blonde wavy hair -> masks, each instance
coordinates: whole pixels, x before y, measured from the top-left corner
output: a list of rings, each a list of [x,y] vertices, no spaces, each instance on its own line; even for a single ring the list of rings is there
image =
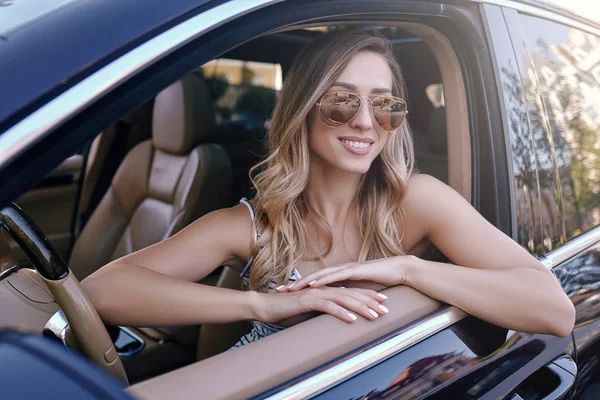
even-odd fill
[[[380,55],[388,62],[393,78],[392,94],[405,99],[406,91],[401,69],[394,57],[389,42],[384,38],[357,31],[327,33],[310,42],[298,55],[286,78],[268,130],[267,138],[268,156],[250,170],[250,177],[257,192],[256,209],[256,223],[261,235],[251,251],[254,261],[251,271],[249,289],[267,292],[271,281],[281,284],[287,282],[293,269],[305,256],[309,242],[305,220],[308,214],[312,212],[321,229],[328,234],[328,244],[325,252],[318,255],[322,259],[331,250],[333,239],[331,228],[322,215],[308,204],[305,193],[309,177],[310,151],[308,135],[310,114],[320,98],[333,84],[355,54],[366,50]],[[413,167],[413,150],[410,130],[406,121],[397,130],[389,135],[385,147],[362,178],[355,198],[362,242],[358,261],[362,261],[405,254],[401,244],[402,236],[398,232],[398,223],[404,226],[404,215],[401,205]]]

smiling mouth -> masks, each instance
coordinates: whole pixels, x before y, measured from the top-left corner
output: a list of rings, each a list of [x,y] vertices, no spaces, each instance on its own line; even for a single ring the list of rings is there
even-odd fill
[[[366,142],[362,141],[355,141],[344,139],[340,139],[341,142],[353,148],[358,149],[366,149],[370,147],[373,143]]]

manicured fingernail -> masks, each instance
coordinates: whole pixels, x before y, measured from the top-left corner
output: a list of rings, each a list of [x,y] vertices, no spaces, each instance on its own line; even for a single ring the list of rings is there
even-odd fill
[[[375,318],[376,318],[380,315],[378,313],[371,309],[369,309],[369,313]]]
[[[348,313],[348,317],[353,321],[355,321],[357,318],[357,316],[351,313]]]
[[[290,289],[297,283],[291,283],[293,284],[289,285],[288,289]]]
[[[384,306],[383,305],[379,305],[379,307],[384,313],[388,313],[389,311],[389,309],[388,309]]]
[[[385,295],[380,293],[376,294],[381,298],[385,300],[385,299],[389,298]]]
[[[282,290],[285,286],[286,285],[282,285],[276,288],[277,292],[278,291]]]
[[[310,282],[309,285],[310,286],[314,285],[314,284],[318,281],[314,280]]]

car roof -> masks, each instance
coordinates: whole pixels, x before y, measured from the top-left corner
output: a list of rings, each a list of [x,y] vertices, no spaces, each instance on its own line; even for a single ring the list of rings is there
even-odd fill
[[[142,8],[138,0],[0,0],[0,76],[4,77],[0,96],[0,133],[42,101],[71,86],[84,76],[108,63],[146,39],[167,29],[178,22],[180,18],[205,6],[211,0],[145,0]]]
[[[0,36],[3,40],[7,40],[20,29],[24,29],[34,23],[37,19],[45,17],[51,13],[58,12],[62,9],[79,0],[4,0],[0,2]]]

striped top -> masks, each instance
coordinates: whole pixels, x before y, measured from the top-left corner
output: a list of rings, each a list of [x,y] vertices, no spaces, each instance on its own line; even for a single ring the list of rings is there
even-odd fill
[[[272,324],[259,321],[252,321],[253,328],[249,333],[241,337],[240,340],[231,348],[236,348],[285,329],[285,327],[276,324]],[[261,236],[255,223],[255,213],[253,207],[246,198],[242,198],[239,203],[246,205],[250,213],[254,228],[254,242],[256,243]],[[249,281],[251,268],[254,260],[251,256],[240,275],[246,285]],[[302,278],[296,268],[294,268],[289,278],[289,282],[294,282]],[[269,289],[274,290],[277,282],[272,279],[269,285]]]

